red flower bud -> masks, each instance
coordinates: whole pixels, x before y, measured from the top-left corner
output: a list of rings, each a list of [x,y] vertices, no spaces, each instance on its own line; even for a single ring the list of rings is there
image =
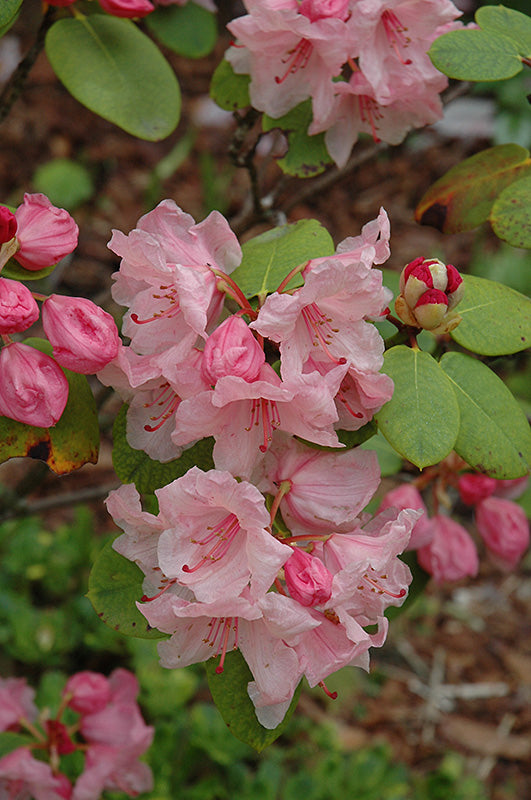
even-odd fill
[[[0,206],[0,244],[10,241],[15,236],[17,229],[17,222],[14,214],[5,206]]]
[[[475,505],[481,500],[493,494],[498,484],[497,480],[488,476],[480,474],[466,474],[459,477],[458,488],[462,501],[468,505]]]
[[[493,560],[504,569],[510,569],[514,568],[529,545],[530,534],[528,521],[523,508],[511,501],[499,497],[491,496],[479,502],[476,509],[476,525]]]

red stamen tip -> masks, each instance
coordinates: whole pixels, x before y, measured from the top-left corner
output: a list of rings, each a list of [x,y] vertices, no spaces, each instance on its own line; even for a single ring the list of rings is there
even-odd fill
[[[144,594],[140,599],[141,602],[146,602],[150,600],[150,598],[148,596]]]
[[[222,674],[224,671],[224,667],[220,665],[217,665],[215,669],[216,674]]]

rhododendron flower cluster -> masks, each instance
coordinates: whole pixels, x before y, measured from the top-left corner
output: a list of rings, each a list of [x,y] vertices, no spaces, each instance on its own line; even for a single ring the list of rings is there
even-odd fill
[[[153,728],[145,724],[136,701],[139,689],[137,679],[127,670],[117,669],[107,678],[101,674],[87,671],[78,673],[69,679],[64,689],[62,701],[54,718],[50,718],[48,709],[39,711],[34,701],[35,691],[22,679],[12,678],[0,679],[0,731],[22,732],[34,737],[34,743],[15,749],[0,759],[0,796],[34,798],[38,800],[98,800],[106,789],[120,791],[132,796],[151,790],[153,785],[151,769],[138,759],[150,746],[153,736]],[[83,770],[73,785],[61,769],[61,757],[75,752],[84,754]],[[79,717],[67,725],[61,720],[67,707]],[[32,750],[47,758],[36,758]]]
[[[500,567],[507,570],[515,567],[529,546],[529,524],[524,510],[510,499],[518,496],[524,491],[528,479],[500,480],[476,473],[467,473],[458,477],[455,482],[461,499],[465,504],[475,506],[475,526],[492,560]],[[396,509],[413,508],[424,512],[413,528],[408,549],[415,549],[421,566],[439,583],[476,575],[479,567],[478,551],[474,539],[464,526],[445,514],[437,513],[430,517],[421,494],[413,484],[405,484],[388,492],[381,504],[381,509]]]
[[[384,210],[355,237],[344,240],[332,256],[313,259],[289,271],[276,289],[254,307],[230,275],[242,259],[238,241],[217,211],[198,224],[169,200],[142,218],[129,236],[114,231],[109,247],[122,257],[112,295],[128,308],[123,327],[131,341],[98,376],[117,388],[128,402],[127,435],[130,445],[160,460],[171,460],[202,438],[212,436],[214,469],[203,470],[196,466],[157,492],[158,515],[142,511],[140,496],[132,484],[110,494],[107,508],[124,533],[113,545],[118,552],[138,564],[144,574],[144,595],[137,604],[148,623],[172,637],[158,645],[162,665],[171,669],[217,656],[220,673],[228,650],[239,648],[254,675],[247,689],[261,724],[272,729],[280,723],[303,675],[313,687],[344,665],[368,666],[368,648],[383,644],[387,629],[384,608],[402,603],[412,576],[397,555],[405,550],[417,511],[386,512],[372,520],[361,512],[379,485],[379,469],[375,452],[342,449],[337,429],[358,430],[392,394],[392,381],[378,372],[383,362],[383,341],[370,319],[386,313],[390,296],[375,265],[388,258],[389,223]],[[228,316],[223,308],[226,297],[241,308]],[[296,274],[304,285],[288,289]],[[314,449],[298,439],[335,450]]]
[[[228,26],[236,41],[225,54],[236,73],[251,75],[250,94],[252,106],[277,119],[303,101],[311,97],[313,118],[308,131],[310,135],[326,131],[325,140],[329,153],[339,166],[343,166],[360,132],[392,144],[398,144],[410,129],[434,122],[443,115],[439,94],[447,85],[447,79],[432,64],[427,54],[430,45],[441,34],[460,25],[456,20],[461,13],[450,0],[316,0],[243,0],[248,14],[233,20]]]

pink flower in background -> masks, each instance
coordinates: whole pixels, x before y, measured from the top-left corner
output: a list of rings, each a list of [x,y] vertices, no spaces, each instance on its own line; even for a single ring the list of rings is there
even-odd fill
[[[458,484],[458,488],[460,496],[463,502],[469,505],[475,505],[481,500],[492,495],[496,488],[498,481],[494,478],[485,475],[470,473],[459,476]]]
[[[476,505],[475,518],[477,528],[490,554],[495,562],[504,569],[508,570],[515,567],[529,546],[530,532],[529,523],[524,509],[510,500],[495,496],[491,496],[480,500]]]
[[[399,510],[408,509],[419,510],[423,512],[415,524],[412,531],[408,547],[406,549],[413,550],[428,544],[432,540],[434,533],[434,529],[428,516],[428,512],[420,493],[412,484],[404,484],[388,492],[385,496],[381,504],[380,509],[382,511],[389,508],[395,508]]]
[[[451,518],[441,515],[435,515],[430,522],[433,530],[433,538],[430,542],[417,550],[418,561],[422,568],[432,575],[437,583],[457,580],[469,576],[474,577],[477,573],[479,565],[476,547],[472,538],[462,526]]]
[[[90,671],[82,671],[69,678],[63,692],[63,696],[68,698],[68,706],[78,713],[87,714],[99,711],[105,707],[109,702],[111,698],[111,689],[108,680],[102,674]]]
[[[0,759],[0,796],[11,799],[25,798],[33,800],[69,800],[72,796],[72,786],[64,774],[53,774],[50,765],[34,758],[26,747],[16,749]]]
[[[38,711],[34,703],[35,691],[27,685],[26,680],[22,678],[8,678],[4,679],[0,677],[0,731],[15,731],[19,729],[20,725],[20,720],[23,718],[31,722],[36,718]]]
[[[15,214],[17,225],[17,237],[19,248],[14,256],[21,266],[29,270],[38,270],[55,264],[74,250],[78,242],[78,226],[67,211],[53,206],[46,196],[42,194],[31,194],[25,193],[23,204],[17,208]]]
[[[42,316],[43,327],[46,335],[53,346],[53,355],[59,364],[78,373],[91,375],[101,369],[117,355],[120,339],[113,317],[88,299],[53,294],[43,302]]]
[[[101,7],[109,14],[119,17],[131,18],[142,17],[154,11],[154,6],[147,0],[99,0]]]
[[[17,281],[4,278],[0,278],[0,334],[7,334],[24,331],[32,325],[39,317],[39,309],[29,289],[23,284]]]
[[[20,422],[39,427],[50,427],[55,425],[61,417],[67,402],[69,389],[67,380],[59,365],[49,356],[34,348],[21,343],[9,343],[0,350],[0,373],[2,377],[0,384],[0,414]]]

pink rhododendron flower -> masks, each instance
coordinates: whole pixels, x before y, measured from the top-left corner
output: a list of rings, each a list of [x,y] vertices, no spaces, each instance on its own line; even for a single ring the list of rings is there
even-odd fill
[[[431,542],[417,550],[418,561],[422,568],[432,575],[437,583],[458,580],[467,576],[474,577],[477,573],[479,564],[476,547],[473,540],[465,529],[451,518],[441,515],[437,515],[430,520],[433,530],[433,537]]]
[[[32,688],[28,686],[25,679],[13,678],[8,678],[4,679],[0,677],[0,732],[11,730],[12,731],[19,730],[21,717],[31,722],[36,718],[38,711],[34,703],[35,692]]]
[[[416,522],[411,533],[411,536],[407,550],[417,549],[429,543],[433,537],[434,533],[433,527],[428,517],[428,513],[420,492],[411,484],[404,484],[388,492],[381,503],[380,510],[384,510],[390,508],[395,508],[399,510],[410,509],[421,510],[423,513]]]
[[[29,800],[69,800],[72,792],[71,784],[63,774],[54,774],[49,764],[35,759],[27,748],[23,747],[17,749],[0,759],[0,796],[11,799],[23,798]]]
[[[293,553],[284,566],[285,581],[291,597],[304,606],[325,605],[331,596],[333,576],[319,559],[298,548],[294,548]]]
[[[496,485],[494,493],[496,496],[511,500],[520,497],[526,489],[529,482],[529,476],[525,476],[516,479],[496,480]]]
[[[120,271],[114,275],[113,297],[117,303],[130,307],[124,319],[123,333],[131,338],[131,345],[137,353],[157,353],[175,345],[177,361],[187,357],[198,336],[206,338],[208,329],[217,322],[225,295],[217,287],[217,279],[211,267],[228,275],[241,262],[241,247],[223,216],[215,211],[197,225],[192,217],[184,212],[171,200],[160,202],[156,209],[140,218],[137,227],[127,236],[115,230],[109,244],[110,249],[122,258]]]
[[[73,251],[77,245],[78,239],[78,226],[67,211],[53,206],[46,196],[42,194],[29,194],[25,193],[23,204],[17,208],[15,214],[17,225],[17,237],[19,248],[14,256],[21,266],[30,270],[39,270],[54,264]]]
[[[491,496],[480,500],[476,505],[475,518],[477,528],[489,552],[497,564],[506,570],[514,568],[528,547],[530,536],[529,523],[524,509],[512,501],[499,497]]]
[[[83,714],[93,713],[102,709],[108,704],[111,698],[111,690],[107,679],[102,674],[89,671],[82,671],[69,678],[63,692],[63,696],[68,697],[68,706],[78,713]]]
[[[256,380],[262,366],[265,362],[264,352],[248,327],[241,317],[231,316],[218,326],[208,338],[205,345],[201,365],[202,374],[208,384],[214,385],[219,378],[229,375],[237,376],[248,382]]]
[[[274,495],[283,484],[284,493],[280,502],[280,508],[285,524],[295,534],[324,534],[333,531],[348,531],[357,522],[356,518],[372,497],[379,485],[380,471],[376,454],[371,451],[354,448],[350,450],[336,453],[319,451],[308,447],[291,438],[283,437],[278,439],[266,456],[264,467],[264,476],[257,486]]]
[[[39,317],[39,309],[29,289],[23,284],[18,281],[4,278],[0,278],[0,334],[7,334],[24,331],[32,325]]]
[[[32,347],[21,343],[9,343],[0,350],[0,373],[2,377],[0,384],[0,414],[23,423],[40,427],[50,427],[56,424],[62,415],[67,402],[69,389],[67,379],[59,366],[51,357]]]
[[[99,0],[101,7],[108,13],[114,16],[120,17],[131,18],[142,17],[154,11],[154,6],[147,0]]]
[[[119,336],[113,317],[88,299],[78,297],[74,298],[53,294],[43,302],[42,313],[43,328],[54,349],[53,354],[58,363],[67,368],[82,374],[92,374],[101,369],[118,354]]]
[[[87,748],[85,757],[84,770],[76,782],[72,796],[72,800],[100,800],[103,791],[114,791],[123,792],[132,797],[152,791],[153,787],[153,776],[148,765],[138,760],[138,756],[134,755],[133,748],[125,748],[105,745],[93,744]]]

